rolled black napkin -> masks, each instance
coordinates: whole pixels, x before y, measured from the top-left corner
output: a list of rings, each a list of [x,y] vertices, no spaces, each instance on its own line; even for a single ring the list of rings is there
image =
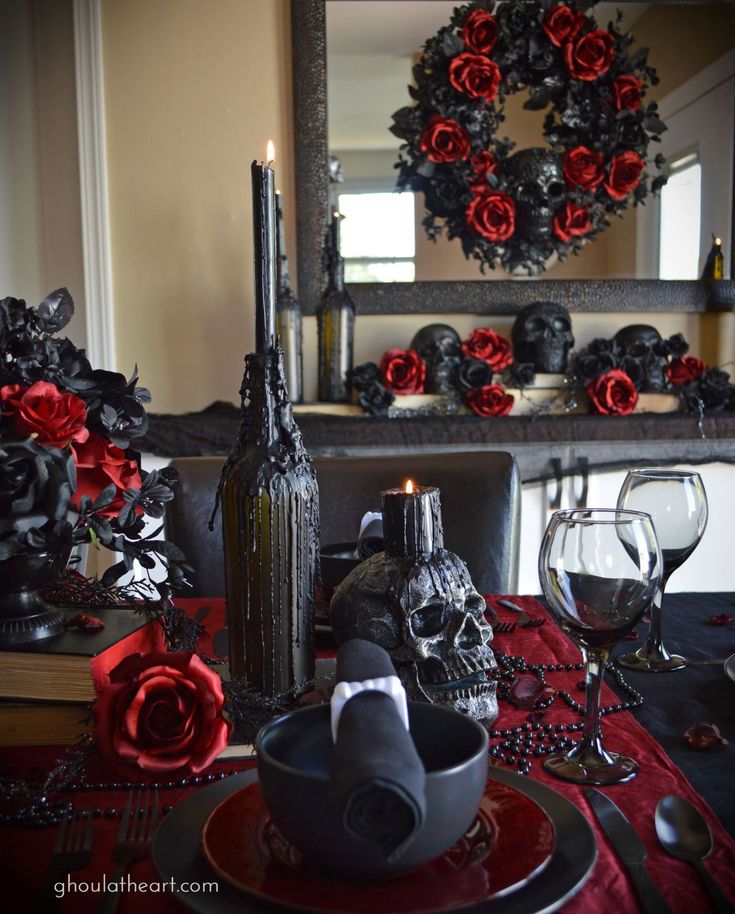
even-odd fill
[[[382,513],[378,512],[370,512],[364,516],[361,526],[356,551],[356,557],[364,560],[384,550],[383,525]]]
[[[331,768],[332,799],[342,813],[343,826],[351,835],[368,840],[379,847],[387,862],[396,861],[423,827],[426,808],[424,767],[393,699],[385,693],[372,690],[358,693],[344,704],[339,721]],[[381,647],[361,639],[353,639],[341,645],[337,657],[337,681],[357,682],[396,675],[388,654]]]

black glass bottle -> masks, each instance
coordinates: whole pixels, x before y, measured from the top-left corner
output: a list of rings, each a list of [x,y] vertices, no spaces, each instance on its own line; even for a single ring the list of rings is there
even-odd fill
[[[319,360],[318,395],[320,401],[337,402],[349,401],[351,393],[351,377],[353,361],[355,306],[344,285],[344,262],[339,249],[339,230],[340,214],[335,212],[332,216],[325,243],[325,268],[327,276],[327,284],[321,299],[318,312]]]
[[[277,272],[276,327],[279,340],[284,352],[285,373],[289,398],[292,403],[300,403],[303,399],[303,369],[302,352],[303,340],[301,307],[291,287],[288,261],[286,252],[284,224],[281,197],[277,192],[276,197],[277,225],[277,255],[276,266]]]

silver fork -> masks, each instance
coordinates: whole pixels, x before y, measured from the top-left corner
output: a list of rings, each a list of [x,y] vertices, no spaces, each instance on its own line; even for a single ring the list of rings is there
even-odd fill
[[[503,599],[499,599],[498,603],[511,611],[519,614],[518,625],[523,628],[533,628],[538,627],[544,624],[545,619],[539,617],[529,616],[527,612],[511,601]]]
[[[123,812],[116,845],[113,851],[113,858],[119,864],[107,883],[117,883],[122,880],[129,864],[148,855],[152,838],[158,822],[159,810],[157,787],[153,789],[153,795],[151,800],[151,788],[140,788],[137,792],[137,796],[134,800],[134,790],[130,790]],[[117,910],[121,892],[106,892],[98,908],[98,914],[114,914]]]
[[[58,900],[54,887],[61,877],[86,865],[91,858],[93,830],[93,819],[90,813],[85,812],[77,816],[73,807],[71,812],[62,820],[54,847],[46,885],[34,909],[34,914],[45,914],[56,906]]]

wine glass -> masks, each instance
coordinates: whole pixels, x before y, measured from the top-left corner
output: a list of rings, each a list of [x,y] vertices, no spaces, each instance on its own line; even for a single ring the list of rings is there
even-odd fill
[[[600,697],[604,668],[611,648],[634,627],[651,603],[660,585],[662,570],[661,555],[651,519],[647,514],[638,511],[615,509],[573,509],[554,512],[545,533],[539,557],[539,575],[542,589],[555,620],[581,650],[586,666],[586,709],[582,739],[571,750],[548,755],[545,768],[560,778],[578,783],[605,785],[627,780],[635,776],[638,766],[635,759],[605,751],[600,731]]]
[[[658,468],[646,468],[629,470],[618,497],[618,507],[643,511],[649,514],[653,521],[663,558],[663,575],[660,589],[653,604],[649,631],[646,643],[640,649],[617,658],[617,662],[626,668],[651,672],[671,671],[684,668],[687,664],[686,658],[668,652],[662,641],[661,611],[665,588],[670,576],[692,553],[701,539],[707,523],[708,511],[706,493],[700,476],[697,472]]]

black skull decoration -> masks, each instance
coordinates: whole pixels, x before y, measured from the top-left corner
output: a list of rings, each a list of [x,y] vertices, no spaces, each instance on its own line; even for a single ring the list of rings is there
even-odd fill
[[[389,654],[410,698],[454,708],[476,719],[491,723],[496,719],[498,712],[494,672],[497,666],[490,644],[494,633],[484,617],[485,602],[472,583],[467,567],[456,555],[442,548],[441,519],[438,513],[438,489],[422,490],[436,493],[436,512],[425,512],[415,528],[419,531],[433,525],[429,550],[416,554],[412,548],[397,547],[398,538],[391,536],[392,517],[384,510],[386,533],[386,552],[376,554],[356,567],[335,591],[330,608],[330,620],[333,632],[339,644],[352,638],[363,638],[382,646]]]
[[[651,392],[662,392],[666,386],[664,370],[666,363],[662,338],[657,329],[649,325],[629,325],[616,332],[614,339],[620,349],[620,364],[622,369],[626,371],[639,389]]]
[[[533,244],[542,247],[553,238],[553,217],[564,199],[565,187],[561,158],[549,149],[535,147],[521,150],[509,158],[506,168],[506,174],[513,188],[513,196],[516,202],[516,217],[517,231]]]
[[[521,309],[515,320],[512,330],[512,339],[515,363],[532,363],[537,373],[562,374],[566,372],[568,352],[574,344],[570,314],[565,307],[555,302],[539,301],[530,304]]]
[[[410,348],[416,351],[425,363],[426,367],[425,393],[444,394],[449,393],[452,388],[451,380],[460,360],[461,352],[461,338],[451,326],[444,324],[430,324],[420,329],[411,340]]]

